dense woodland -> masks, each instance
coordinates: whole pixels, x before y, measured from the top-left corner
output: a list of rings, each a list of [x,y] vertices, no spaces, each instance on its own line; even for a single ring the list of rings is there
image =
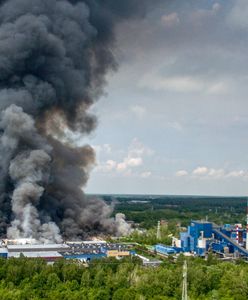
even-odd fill
[[[182,226],[187,226],[192,219],[205,219],[206,217],[211,221],[221,225],[227,223],[233,224],[237,223],[241,223],[245,224],[246,218],[246,210],[247,198],[243,197],[213,197],[191,196],[164,196],[130,195],[116,196],[106,195],[102,198],[108,203],[115,203],[115,212],[121,212],[125,214],[128,220],[132,220],[141,225],[141,227],[150,228],[156,225],[158,220],[163,219],[170,221],[177,221],[181,222]]]
[[[77,262],[61,260],[57,262],[52,266],[39,259],[25,259],[25,258],[5,260],[0,260],[0,300],[7,300],[13,299],[18,300],[43,299],[94,300],[105,300],[109,299],[118,300],[139,300],[154,299],[158,300],[175,299],[181,299],[182,267],[184,258],[180,256],[176,263],[166,260],[159,268],[151,268],[143,267],[137,258],[132,259],[130,258],[120,261],[112,259],[106,259],[92,262],[88,267]],[[235,263],[225,262],[221,262],[210,256],[207,261],[197,258],[192,258],[188,259],[188,269],[189,295],[191,300],[199,299],[206,300],[211,299],[234,300],[244,300],[248,299],[248,265],[244,262],[239,261]]]

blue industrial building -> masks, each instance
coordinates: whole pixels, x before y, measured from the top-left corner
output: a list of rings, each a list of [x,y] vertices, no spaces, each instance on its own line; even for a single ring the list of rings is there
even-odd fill
[[[157,244],[159,245],[155,245],[154,250],[159,253],[164,255],[168,255],[175,254],[180,252],[179,248],[168,246],[166,246],[161,244]],[[182,253],[182,248],[181,251]]]
[[[238,256],[242,256],[248,258],[248,250],[245,249],[246,241],[247,241],[246,234],[246,229],[243,229],[241,223],[234,226],[227,224],[222,227],[207,221],[192,221],[188,227],[186,232],[180,232],[180,238],[171,246],[167,246],[159,244],[155,246],[155,250],[159,253],[167,255],[172,254],[183,252],[189,252],[194,254],[198,256],[205,256],[206,252],[210,251],[225,255],[230,254],[236,253]]]
[[[180,232],[181,247],[183,250],[183,252],[195,252],[200,254],[200,255],[204,254],[203,248],[204,249],[206,249],[207,243],[208,240],[212,238],[212,223],[203,221],[192,221],[186,232]]]

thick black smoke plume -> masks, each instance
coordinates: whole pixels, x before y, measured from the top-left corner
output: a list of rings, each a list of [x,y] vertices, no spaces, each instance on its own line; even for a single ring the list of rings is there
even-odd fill
[[[115,25],[124,18],[142,16],[144,12],[145,1],[137,0],[124,1],[108,0],[6,0],[0,2],[0,143],[0,227],[2,235],[6,233],[11,238],[30,237],[45,241],[61,241],[61,232],[64,237],[70,238],[79,236],[83,237],[89,233],[102,231],[115,232],[122,222],[110,220],[111,208],[99,200],[87,199],[81,189],[87,181],[89,172],[95,161],[94,152],[90,146],[78,148],[67,143],[63,135],[66,130],[89,133],[96,127],[96,118],[87,112],[89,108],[101,94],[105,81],[105,74],[111,69],[115,69],[116,63],[113,54]]]

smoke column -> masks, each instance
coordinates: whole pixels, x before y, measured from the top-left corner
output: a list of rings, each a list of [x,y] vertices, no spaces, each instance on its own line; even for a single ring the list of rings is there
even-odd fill
[[[95,199],[87,199],[81,189],[87,182],[89,173],[95,162],[95,156],[92,148],[88,145],[79,148],[66,142],[65,131],[87,134],[96,128],[96,118],[88,113],[88,109],[101,95],[105,82],[105,76],[108,71],[117,67],[113,54],[113,49],[115,45],[114,32],[115,25],[125,18],[143,16],[146,1],[134,0],[126,1],[106,0],[70,0],[2,0],[0,4],[0,172],[0,225],[1,235],[7,234],[9,238],[33,238],[43,241],[61,241],[61,232],[64,238],[83,237],[96,232],[103,231],[114,233],[118,230],[118,224],[124,225],[119,216],[118,221],[110,219],[112,208],[106,205],[103,201]]]

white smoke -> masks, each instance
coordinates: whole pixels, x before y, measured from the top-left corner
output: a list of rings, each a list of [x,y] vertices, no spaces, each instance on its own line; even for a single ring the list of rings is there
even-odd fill
[[[130,234],[132,231],[131,225],[126,222],[126,218],[125,214],[121,213],[117,213],[115,216],[115,223],[117,227],[117,229],[118,235],[122,236],[126,236]]]

